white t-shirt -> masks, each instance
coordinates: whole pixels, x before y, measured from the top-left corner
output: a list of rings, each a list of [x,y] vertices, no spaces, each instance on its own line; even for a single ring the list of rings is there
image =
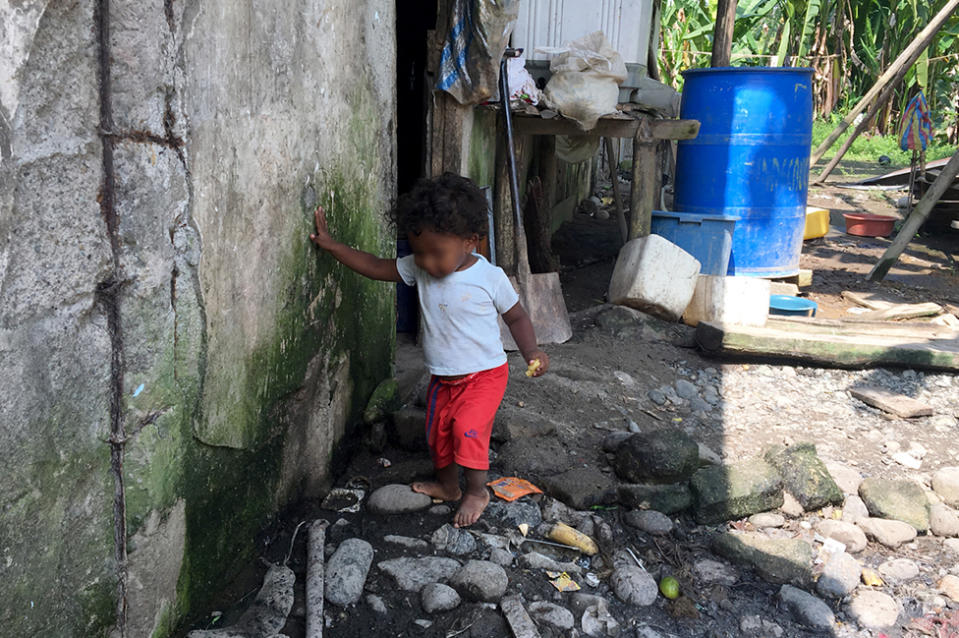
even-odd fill
[[[519,298],[502,269],[492,265],[481,255],[473,253],[479,259],[468,268],[439,279],[433,277],[415,264],[414,255],[409,255],[396,260],[397,269],[405,284],[417,287],[423,330],[423,345],[426,364],[431,373],[440,376],[462,375],[498,367],[507,361],[501,340],[498,317],[516,304]]]

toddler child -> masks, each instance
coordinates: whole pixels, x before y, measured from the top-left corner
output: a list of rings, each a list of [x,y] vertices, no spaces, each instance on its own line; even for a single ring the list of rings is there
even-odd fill
[[[419,180],[410,193],[400,198],[393,214],[398,229],[407,234],[413,254],[399,259],[383,259],[333,240],[322,207],[315,209],[316,233],[309,235],[312,242],[351,269],[371,279],[405,283],[418,288],[424,354],[431,377],[427,393],[426,435],[436,471],[436,481],[412,483],[412,490],[446,501],[462,500],[453,520],[454,527],[473,525],[489,502],[487,483],[489,441],[494,418],[505,392],[509,372],[497,319],[501,315],[533,376],[541,376],[549,367],[549,357],[537,347],[533,326],[504,272],[475,252],[480,240],[488,234],[487,203],[482,191],[470,180],[450,173],[435,178]],[[466,492],[460,490],[459,467],[465,475]]]

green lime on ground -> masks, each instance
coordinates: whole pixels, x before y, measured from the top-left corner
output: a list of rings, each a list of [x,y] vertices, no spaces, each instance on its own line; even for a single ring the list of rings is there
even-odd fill
[[[678,581],[673,576],[667,576],[662,579],[659,584],[659,590],[667,599],[674,600],[679,596],[680,588]]]

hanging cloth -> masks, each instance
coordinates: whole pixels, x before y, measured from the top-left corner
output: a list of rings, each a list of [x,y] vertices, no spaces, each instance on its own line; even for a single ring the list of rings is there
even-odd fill
[[[932,121],[924,94],[920,91],[910,100],[902,118],[900,133],[900,148],[905,151],[910,150],[924,152],[932,137]]]

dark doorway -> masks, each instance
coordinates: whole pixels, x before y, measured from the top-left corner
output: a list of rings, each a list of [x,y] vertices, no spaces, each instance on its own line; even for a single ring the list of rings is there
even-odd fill
[[[398,0],[396,4],[397,80],[397,123],[398,193],[407,192],[419,177],[423,176],[425,160],[427,98],[430,88],[426,82],[427,54],[427,32],[435,27],[437,12],[437,0],[427,0],[415,2],[405,2]]]

